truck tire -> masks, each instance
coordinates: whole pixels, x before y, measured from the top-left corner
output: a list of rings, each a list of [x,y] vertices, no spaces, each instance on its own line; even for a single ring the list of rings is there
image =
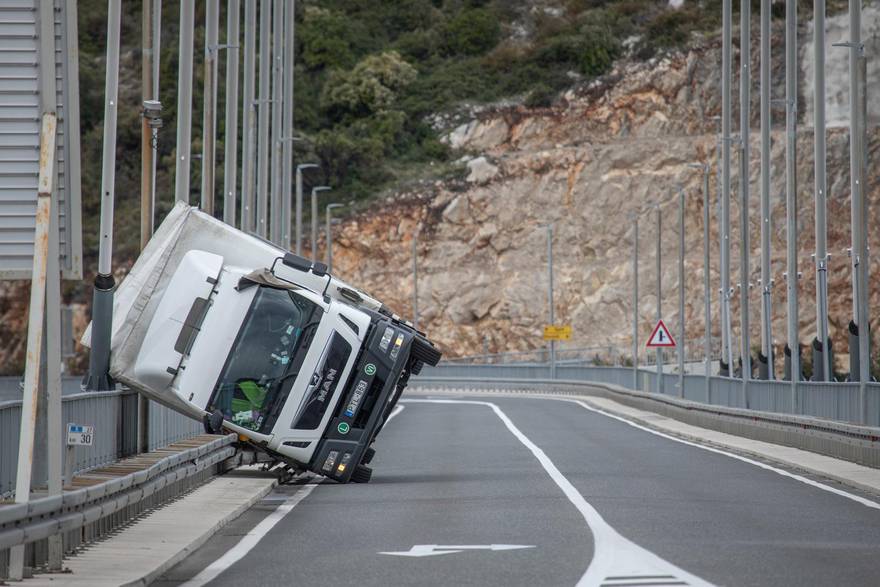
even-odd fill
[[[362,465],[369,465],[375,455],[375,449],[369,446],[364,453],[364,455],[361,461]]]
[[[358,464],[355,469],[350,479],[351,482],[356,483],[367,483],[370,481],[372,474],[372,469],[367,466]]]
[[[418,361],[431,366],[436,366],[443,354],[428,341],[420,336],[416,336],[413,341],[411,351],[410,358]]]

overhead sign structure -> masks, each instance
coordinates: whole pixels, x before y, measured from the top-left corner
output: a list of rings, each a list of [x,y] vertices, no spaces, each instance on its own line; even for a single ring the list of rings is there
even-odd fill
[[[421,544],[415,545],[408,551],[400,551],[380,552],[377,554],[411,557],[424,557],[460,553],[466,550],[500,551],[536,548],[532,545],[495,544],[485,545],[451,545]]]
[[[33,264],[39,168],[42,92],[56,93],[48,101],[55,105],[58,124],[53,204],[59,206],[59,266],[66,279],[82,279],[79,98],[76,1],[56,0],[48,2],[54,9],[50,30],[54,29],[54,37],[42,38],[41,8],[47,1],[25,0],[1,7],[0,35],[3,57],[0,61],[0,204],[0,279],[31,279]],[[55,55],[54,66],[41,63],[42,55]]]
[[[571,340],[572,328],[570,325],[548,325],[544,327],[543,335],[543,339],[549,341],[554,341]]]
[[[677,346],[669,331],[662,319],[659,320],[654,328],[646,346],[648,348],[673,348]]]
[[[94,426],[86,426],[68,423],[67,428],[67,446],[92,446],[94,439]]]

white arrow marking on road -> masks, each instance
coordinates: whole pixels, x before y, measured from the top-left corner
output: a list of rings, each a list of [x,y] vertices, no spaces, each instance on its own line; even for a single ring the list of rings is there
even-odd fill
[[[423,544],[419,545],[415,545],[408,551],[398,551],[380,552],[377,554],[413,557],[422,557],[458,553],[468,550],[482,550],[499,551],[532,548],[536,547],[532,545],[493,544],[489,545],[448,545]]]

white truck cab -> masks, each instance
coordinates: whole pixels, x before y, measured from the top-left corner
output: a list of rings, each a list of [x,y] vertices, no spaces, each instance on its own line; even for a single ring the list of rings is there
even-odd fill
[[[325,265],[274,248],[245,256],[231,246],[208,246],[211,241],[188,238],[189,233],[202,235],[205,229],[187,231],[184,220],[180,234],[149,256],[142,268],[135,266],[124,309],[128,327],[118,336],[115,377],[178,410],[203,420],[209,432],[233,431],[248,443],[299,470],[309,470],[342,482],[367,482],[371,475],[372,444],[411,376],[425,364],[435,365],[442,354],[423,335],[372,298],[328,274]],[[218,222],[189,209],[194,222]],[[224,227],[241,235],[245,244],[256,247],[252,237]],[[150,267],[165,264],[161,272]]]

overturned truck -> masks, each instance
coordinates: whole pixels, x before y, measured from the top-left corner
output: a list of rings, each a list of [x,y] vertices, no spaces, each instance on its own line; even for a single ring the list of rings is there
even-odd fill
[[[243,442],[296,471],[308,470],[343,483],[370,481],[374,439],[393,410],[411,375],[417,374],[424,364],[435,365],[442,355],[425,336],[373,298],[327,273],[326,265],[301,258],[255,236],[247,235],[185,204],[178,204],[167,216],[117,291],[114,308],[110,374],[118,381],[175,410],[203,420],[208,431],[228,430],[237,433]]]

